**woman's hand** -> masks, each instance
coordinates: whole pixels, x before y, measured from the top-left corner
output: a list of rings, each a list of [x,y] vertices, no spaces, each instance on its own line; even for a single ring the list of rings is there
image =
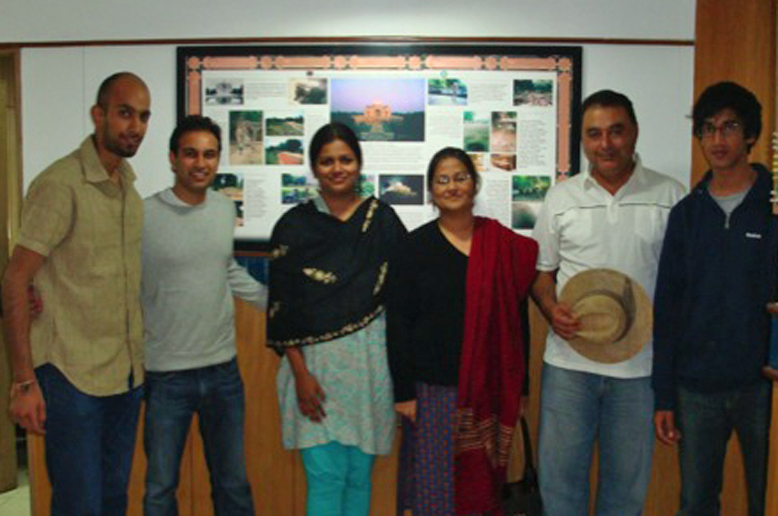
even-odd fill
[[[326,398],[324,391],[315,376],[310,373],[305,363],[303,352],[300,348],[293,347],[287,350],[286,355],[289,362],[295,378],[295,385],[299,409],[302,414],[315,422],[319,422],[326,416],[323,404]]]
[[[319,422],[326,417],[323,403],[327,399],[324,392],[315,376],[306,370],[305,372],[295,376],[295,383],[299,409],[303,415],[307,417],[312,421]]]
[[[395,403],[394,407],[396,412],[400,415],[410,420],[414,425],[416,422],[416,414],[417,402],[415,399],[407,401]]]

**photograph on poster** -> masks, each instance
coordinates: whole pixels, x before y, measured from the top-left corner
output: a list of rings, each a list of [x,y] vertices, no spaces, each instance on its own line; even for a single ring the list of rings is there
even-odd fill
[[[434,218],[423,178],[431,155],[445,146],[465,148],[480,173],[484,214],[526,234],[531,230],[547,187],[579,170],[579,122],[575,106],[580,103],[581,47],[531,47],[445,45],[396,47],[377,45],[311,45],[305,46],[179,47],[179,115],[200,114],[213,118],[223,127],[225,175],[216,182],[229,193],[241,215],[235,234],[239,249],[243,241],[248,249],[265,249],[276,220],[295,203],[306,202],[317,195],[318,185],[306,162],[311,138],[322,125],[338,120],[353,129],[362,143],[364,162],[358,189],[363,197],[373,195],[391,204],[410,230]]]
[[[244,85],[242,80],[226,78],[217,79],[206,81],[205,88],[205,103],[208,105],[242,105],[244,100]]]
[[[306,173],[295,174],[289,173],[283,173],[281,179],[281,201],[283,205],[305,202],[317,196],[318,183],[314,177]]]
[[[218,173],[214,179],[212,186],[213,189],[225,195],[234,201],[236,208],[236,226],[243,226],[244,219],[243,214],[244,190],[244,182],[242,174],[228,173]]]
[[[236,201],[243,201],[243,196],[244,182],[242,174],[228,173],[218,173],[214,179],[212,186],[214,190],[219,191],[225,195]]]
[[[245,224],[244,205],[244,201],[234,201],[235,206],[236,210],[236,216],[235,227],[243,227]]]
[[[512,228],[518,230],[533,229],[541,206],[548,190],[552,184],[551,176],[532,176],[514,175],[512,185]]]
[[[288,81],[289,103],[295,105],[323,105],[327,104],[327,78],[295,78]]]
[[[479,173],[486,171],[485,154],[481,153],[469,152],[468,153],[474,165],[474,166]]]
[[[353,129],[361,141],[408,142],[424,142],[425,102],[425,81],[420,79],[349,78],[347,79],[332,79],[330,85],[331,93],[331,121],[343,123]]]
[[[265,145],[266,165],[302,165],[304,161],[303,143],[301,139],[295,138],[267,138]]]
[[[491,170],[499,170],[506,171],[510,172],[516,170],[516,154],[504,153],[496,153],[490,155]]]
[[[281,178],[282,182],[281,192],[282,204],[296,204],[307,201],[317,196],[319,187],[318,182],[311,174],[307,173],[294,174],[292,173],[283,173]],[[365,197],[376,195],[375,176],[361,174],[358,187],[360,196]]]
[[[272,116],[266,113],[266,134],[268,137],[285,136],[304,136],[304,119],[302,115],[276,116]]]
[[[514,106],[536,106],[547,107],[553,105],[553,81],[549,80],[514,80]]]
[[[359,179],[359,183],[358,187],[360,196],[364,197],[375,196],[376,194],[376,180],[374,175],[369,175],[361,174]]]
[[[517,133],[516,116],[516,112],[492,112],[491,134],[490,138],[491,142],[491,151],[496,152],[516,152]]]
[[[263,111],[229,111],[229,131],[230,135],[229,160],[229,165],[258,165],[263,164]]]
[[[490,114],[471,111],[466,111],[463,113],[464,127],[464,150],[470,152],[488,152],[490,149],[489,145],[490,137]]]
[[[380,186],[379,198],[386,203],[393,205],[416,205],[420,206],[424,204],[424,176],[412,174],[381,174],[379,178]]]
[[[468,97],[468,92],[467,87],[461,80],[453,78],[431,78],[428,82],[428,105],[435,105],[449,106],[456,105],[467,105]]]

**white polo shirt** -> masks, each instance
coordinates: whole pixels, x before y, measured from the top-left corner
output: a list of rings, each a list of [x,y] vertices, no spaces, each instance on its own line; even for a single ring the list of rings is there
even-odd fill
[[[628,181],[613,196],[593,178],[588,170],[556,185],[548,192],[534,229],[533,236],[539,245],[537,270],[547,272],[557,270],[557,294],[559,296],[567,280],[579,272],[593,268],[611,268],[626,274],[641,284],[649,298],[653,300],[660,253],[670,210],[685,194],[685,188],[676,180],[642,166],[639,156],[635,155],[635,170]],[[562,368],[620,378],[634,378],[650,376],[653,352],[650,340],[637,355],[626,361],[615,364],[604,364],[592,361],[579,354],[563,339],[550,330],[547,339],[544,362]]]

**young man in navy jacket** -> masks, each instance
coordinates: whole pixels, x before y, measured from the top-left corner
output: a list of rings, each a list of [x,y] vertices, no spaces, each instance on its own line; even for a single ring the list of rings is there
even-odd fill
[[[770,385],[759,372],[766,360],[769,336],[769,318],[765,305],[773,298],[772,281],[776,259],[775,224],[770,208],[771,174],[760,164],[749,164],[748,155],[761,130],[761,107],[753,93],[734,83],[723,81],[704,90],[693,109],[693,130],[710,169],[693,191],[672,209],[660,259],[655,301],[653,385],[656,393],[655,424],[657,439],[666,444],[678,443],[682,485],[681,515],[720,515],[720,494],[727,443],[734,429],[737,433],[745,461],[749,516],[763,516],[770,409]]]

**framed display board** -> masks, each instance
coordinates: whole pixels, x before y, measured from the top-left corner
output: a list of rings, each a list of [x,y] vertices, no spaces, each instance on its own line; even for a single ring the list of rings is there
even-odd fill
[[[580,47],[555,47],[387,43],[359,45],[178,47],[178,117],[197,113],[211,117],[223,129],[223,146],[219,174],[213,186],[233,198],[238,210],[236,246],[243,250],[263,248],[277,219],[292,205],[316,196],[316,185],[306,155],[309,140],[320,126],[336,120],[352,127],[360,138],[364,159],[360,184],[363,195],[374,195],[393,206],[410,231],[435,216],[424,181],[427,164],[434,153],[446,146],[462,147],[471,155],[482,177],[475,213],[495,218],[518,231],[531,231],[546,191],[556,182],[579,171],[579,155],[582,52]]]

